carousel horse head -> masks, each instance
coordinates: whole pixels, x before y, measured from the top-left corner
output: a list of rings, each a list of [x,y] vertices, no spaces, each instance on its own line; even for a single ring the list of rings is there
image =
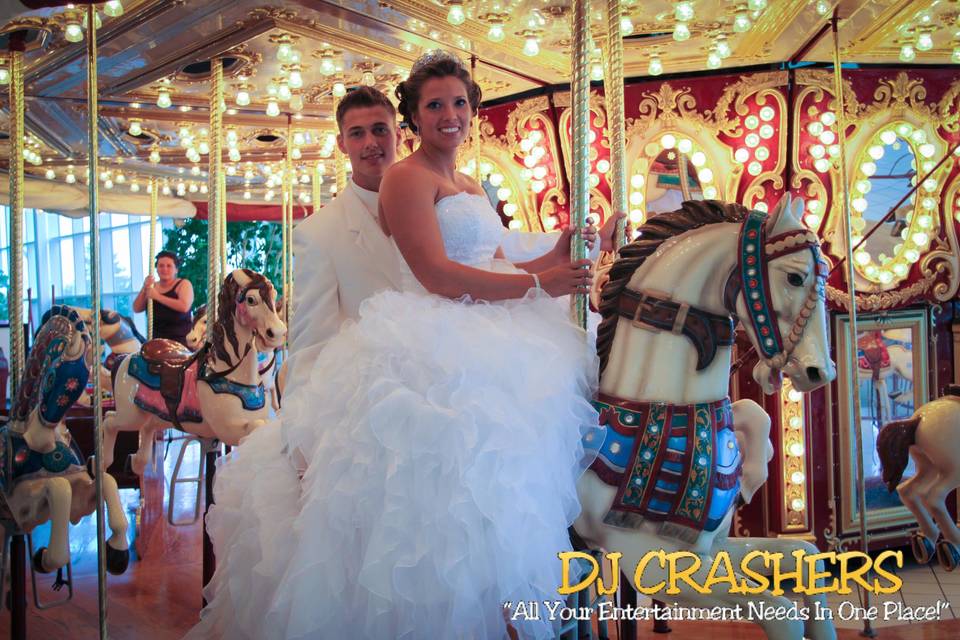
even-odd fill
[[[770,215],[734,204],[711,201],[686,201],[678,211],[656,215],[641,227],[638,239],[622,248],[601,295],[600,311],[604,318],[598,331],[597,345],[602,374],[608,362],[617,359],[619,375],[631,375],[624,355],[612,349],[618,325],[646,331],[647,339],[661,339],[648,332],[672,334],[694,346],[691,364],[698,374],[712,366],[721,347],[730,347],[734,340],[732,319],[741,321],[760,358],[752,374],[768,395],[779,387],[784,373],[799,391],[809,391],[830,382],[837,373],[830,358],[824,305],[825,271],[816,234],[804,226],[797,217],[804,205],[785,196]],[[620,349],[629,349],[628,342],[620,342]]]
[[[217,320],[214,329],[214,348],[218,357],[225,360],[224,340],[229,341],[234,347],[234,351],[238,352],[237,328],[242,328],[252,333],[254,337],[255,347],[258,351],[270,351],[282,346],[287,330],[277,311],[276,305],[277,293],[271,282],[263,275],[248,269],[236,269],[228,275],[223,284],[218,300]]]
[[[59,425],[67,411],[84,391],[92,362],[91,338],[80,315],[70,307],[56,305],[43,315],[41,325],[34,339],[34,345],[27,360],[20,388],[12,409],[12,421],[16,428],[28,431],[38,425],[48,429],[54,429]]]
[[[739,287],[735,310],[759,355],[759,360],[752,376],[768,395],[780,387],[781,373],[789,378],[796,389],[802,392],[810,391],[830,382],[836,377],[836,368],[830,357],[824,297],[827,268],[821,256],[818,236],[800,221],[804,205],[802,200],[793,200],[787,193],[768,217],[753,211],[747,217],[740,235],[738,265],[728,284],[728,290]]]
[[[112,346],[131,340],[141,343],[146,342],[146,338],[140,333],[132,319],[114,310],[106,309],[100,309],[100,336],[103,341]],[[92,322],[93,314],[90,308],[74,308],[86,325],[88,333],[92,334]]]
[[[193,324],[191,329],[185,337],[186,346],[191,350],[196,351],[200,349],[204,343],[207,329],[206,306],[205,304],[198,307],[193,313]]]

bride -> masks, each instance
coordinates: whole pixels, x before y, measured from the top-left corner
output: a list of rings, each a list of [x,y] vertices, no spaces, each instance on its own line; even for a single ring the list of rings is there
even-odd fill
[[[597,367],[585,334],[568,320],[567,295],[589,289],[588,261],[558,263],[554,253],[518,266],[503,261],[499,246],[504,228],[479,184],[455,169],[455,157],[480,102],[480,89],[456,56],[435,52],[422,58],[397,90],[400,114],[420,139],[419,149],[387,171],[380,189],[380,221],[406,260],[403,292],[381,292],[363,304],[359,321],[345,325],[318,356],[308,380],[286,399],[281,418],[250,434],[221,465],[216,478],[216,504],[206,519],[217,557],[217,571],[205,594],[210,603],[189,638],[236,638],[499,639],[508,635],[503,602],[557,599],[561,565],[556,553],[570,548],[566,529],[579,512],[575,483],[584,464],[581,436],[598,423],[589,401]],[[554,622],[543,619],[512,623],[521,637],[546,638],[554,636]],[[301,479],[286,455],[293,452],[308,464]]]

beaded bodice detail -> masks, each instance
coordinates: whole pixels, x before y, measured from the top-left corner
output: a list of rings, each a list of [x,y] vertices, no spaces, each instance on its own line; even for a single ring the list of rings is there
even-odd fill
[[[439,226],[448,258],[459,263],[469,265],[484,265],[490,262],[501,243],[504,230],[499,217],[492,208],[486,196],[462,192],[457,194],[443,198],[436,203],[436,212]]]

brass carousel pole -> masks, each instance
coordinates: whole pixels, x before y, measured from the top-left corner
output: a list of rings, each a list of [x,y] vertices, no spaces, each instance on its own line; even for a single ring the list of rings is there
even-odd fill
[[[11,34],[10,61],[9,111],[10,115],[10,152],[9,173],[10,209],[9,236],[10,248],[9,264],[10,268],[10,286],[8,292],[8,313],[10,332],[10,351],[9,366],[10,372],[11,408],[16,400],[25,363],[25,351],[23,325],[23,190],[24,168],[23,161],[24,115],[24,84],[22,38],[18,37],[14,47],[15,34]],[[10,540],[10,577],[11,639],[16,640],[26,640],[26,551],[25,536],[18,531]]]
[[[226,174],[222,171],[219,182],[220,192],[220,216],[218,226],[221,232],[219,244],[220,254],[220,268],[221,278],[228,274],[227,257],[227,203]]]
[[[587,257],[586,247],[580,232],[585,226],[589,208],[589,190],[588,186],[589,172],[589,65],[588,61],[589,21],[589,0],[574,0],[572,19],[573,50],[571,62],[573,75],[571,90],[572,120],[572,178],[570,208],[570,225],[577,231],[571,246],[571,260],[579,260]],[[587,294],[575,294],[571,301],[573,319],[582,328],[586,329],[587,309]]]
[[[220,248],[221,236],[220,226],[221,218],[221,197],[220,178],[222,171],[222,116],[221,105],[223,98],[223,78],[222,59],[214,58],[211,62],[211,76],[212,82],[209,105],[210,111],[210,142],[208,176],[208,285],[206,316],[208,318],[206,340],[211,341],[217,312],[218,295],[221,276],[219,267],[221,256]]]
[[[292,117],[288,114],[286,134],[286,150],[284,158],[283,175],[281,194],[282,206],[281,210],[282,230],[282,265],[283,311],[285,319],[289,317],[287,313],[291,300],[292,266],[291,244],[292,240],[292,217],[293,201],[292,158],[293,144]]]
[[[152,274],[156,251],[156,229],[158,212],[159,192],[159,185],[156,178],[151,178],[150,185],[150,208],[149,249],[147,263],[147,272]],[[154,308],[152,298],[147,298],[147,335],[148,339],[153,339],[154,335]]]
[[[340,151],[339,146],[335,145],[334,151],[335,182],[338,196],[346,186],[346,174],[344,154]],[[339,97],[333,96],[333,113],[336,114],[340,101]]]
[[[604,88],[610,146],[611,171],[608,175],[611,192],[612,211],[628,211],[625,145],[625,118],[623,64],[623,43],[620,24],[622,13],[620,0],[607,0],[607,58],[605,67]],[[626,243],[626,220],[621,220],[617,225],[614,245],[617,250]]]
[[[471,151],[473,155],[475,168],[475,177],[478,183],[482,183],[482,176],[480,167],[482,150],[481,146],[480,123],[479,111],[476,116],[472,119],[471,127],[472,147]],[[478,59],[476,55],[471,55],[471,77],[477,79],[477,63]]]
[[[95,364],[92,368],[93,386],[93,410],[95,442],[95,472],[98,577],[99,637],[103,640],[107,638],[106,568],[105,533],[103,482],[103,455],[101,372],[102,350],[99,319],[101,306],[100,277],[100,237],[98,179],[98,94],[97,61],[96,8],[92,3],[87,8],[87,55],[88,59],[87,78],[88,104],[88,192],[91,241],[90,245],[91,276],[92,338],[93,360]]]
[[[312,186],[311,202],[312,208],[312,214],[316,214],[321,206],[321,199],[322,177],[320,170],[320,163],[319,161],[315,163],[312,174],[311,186]]]
[[[853,258],[852,233],[847,176],[845,107],[838,30],[838,9],[834,9],[831,22],[833,42],[834,91],[837,108],[837,129],[840,152],[839,161],[840,186],[837,190],[842,203],[842,229],[846,251],[846,276],[849,296],[848,349],[848,398],[855,399],[859,397],[859,384],[857,346],[858,341],[855,274]],[[860,403],[852,400],[854,422],[857,496],[862,553],[869,553],[869,543],[866,519],[866,505],[863,455],[864,451]],[[862,635],[872,637],[877,633],[872,629],[869,617],[864,617]],[[863,590],[864,610],[871,608],[871,595],[869,590]]]

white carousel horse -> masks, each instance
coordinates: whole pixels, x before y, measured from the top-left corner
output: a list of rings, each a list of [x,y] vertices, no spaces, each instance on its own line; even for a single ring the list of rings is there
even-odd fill
[[[101,338],[110,349],[110,353],[105,359],[101,366],[100,386],[102,391],[113,392],[110,371],[117,365],[119,360],[139,351],[146,339],[139,331],[132,319],[113,310],[101,309],[100,316],[100,332]],[[83,320],[88,328],[92,327],[92,310],[85,308],[73,308]],[[92,404],[91,399],[87,394],[82,394],[77,403],[88,407]]]
[[[787,196],[770,216],[714,201],[685,202],[681,211],[654,216],[641,229],[640,239],[622,248],[602,294],[600,310],[604,318],[596,339],[601,362],[600,392],[596,401],[604,434],[584,444],[597,450],[598,457],[578,482],[578,492],[583,509],[573,528],[590,546],[623,552],[623,566],[634,567],[648,550],[691,551],[706,559],[692,578],[702,584],[712,564],[711,554],[720,549],[775,548],[782,545],[772,540],[739,541],[725,537],[732,520],[735,499],[743,488],[740,478],[743,461],[734,429],[748,431],[768,419],[753,401],[728,402],[727,396],[735,318],[741,319],[760,357],[752,376],[768,395],[780,388],[781,374],[788,375],[796,389],[806,392],[828,383],[837,375],[829,354],[823,297],[825,274],[816,235],[799,222],[802,201],[793,213]],[[747,605],[748,600],[773,607],[790,606],[790,599],[767,592],[759,595],[732,594],[716,586],[710,595],[699,594],[689,585],[680,584],[681,594],[669,597],[680,605],[698,607]],[[832,640],[836,634],[831,621],[799,621],[758,619],[768,638]],[[667,578],[666,570],[651,562],[643,576],[645,586]]]
[[[909,419],[890,422],[880,431],[876,447],[883,467],[882,478],[889,491],[897,491],[903,503],[917,519],[919,530],[911,536],[911,547],[918,562],[924,564],[930,562],[935,552],[941,565],[948,571],[954,570],[960,563],[960,531],[946,508],[946,496],[960,484],[960,386],[949,385],[944,396],[920,406]],[[916,472],[913,476],[900,482],[908,463],[908,457],[914,460]]]
[[[277,367],[277,349],[272,352],[258,352],[258,361],[262,365],[269,360],[270,365],[264,369],[261,365],[263,384],[271,399],[271,406],[275,412],[280,410],[280,390],[279,371],[285,371],[285,368]],[[199,350],[205,344],[207,327],[206,305],[202,305],[193,312],[193,326],[186,336],[185,341],[188,348],[194,351]],[[283,304],[283,297],[281,296],[277,299],[276,307],[281,320],[286,323]]]
[[[58,570],[70,561],[68,524],[94,511],[96,507],[95,483],[63,422],[65,414],[85,388],[92,357],[91,339],[80,316],[69,307],[56,305],[45,314],[26,363],[22,382],[7,425],[0,427],[0,519],[12,520],[20,531],[28,533],[40,524],[51,520],[50,546],[36,550],[32,560],[35,570],[42,572]],[[126,534],[128,525],[115,480],[104,473],[103,488],[111,534],[106,543],[107,570],[114,574],[122,574],[127,567],[129,556]]]
[[[193,354],[176,342],[160,339],[146,343],[140,353],[123,360],[113,372],[116,410],[107,414],[104,420],[104,466],[111,464],[116,436],[119,431],[140,431],[140,448],[132,459],[134,472],[140,474],[153,460],[153,435],[170,424],[183,431],[204,438],[215,438],[228,445],[236,445],[245,436],[263,424],[268,415],[261,371],[258,367],[257,352],[277,349],[282,343],[287,330],[275,308],[276,291],[270,281],[260,274],[246,269],[237,269],[226,277],[219,296],[218,315],[212,342]]]

